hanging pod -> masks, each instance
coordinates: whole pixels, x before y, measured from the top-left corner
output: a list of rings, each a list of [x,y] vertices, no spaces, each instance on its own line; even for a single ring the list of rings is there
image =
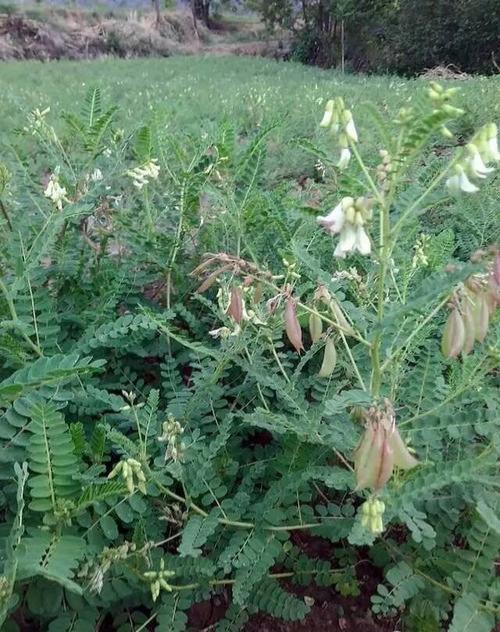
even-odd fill
[[[465,327],[464,322],[459,310],[455,307],[450,313],[446,322],[443,332],[441,347],[442,352],[445,357],[452,358],[456,358],[462,350],[465,340]]]
[[[284,316],[285,331],[290,342],[299,354],[304,348],[302,341],[302,332],[296,313],[296,301],[292,298],[288,298],[285,303]]]
[[[326,378],[331,376],[335,368],[337,361],[337,354],[334,342],[332,338],[328,337],[325,344],[323,360],[318,376],[321,378]]]
[[[401,436],[397,428],[394,428],[389,437],[389,442],[393,452],[394,464],[397,467],[404,470],[409,470],[419,464],[418,460],[410,453]]]
[[[242,296],[241,289],[233,286],[231,289],[230,298],[230,303],[226,313],[238,324],[241,324],[243,317],[243,300]]]
[[[475,312],[478,300],[476,296],[472,297],[466,296],[464,299],[464,306],[462,311],[464,327],[464,342],[462,350],[462,354],[465,355],[470,354],[473,348],[476,336],[476,325]]]
[[[483,342],[487,334],[489,325],[490,308],[487,295],[485,291],[481,291],[477,296],[474,312],[475,338],[478,342]]]
[[[323,329],[323,322],[321,318],[318,314],[311,313],[309,319],[309,329],[312,342],[315,343],[319,341],[321,337]]]

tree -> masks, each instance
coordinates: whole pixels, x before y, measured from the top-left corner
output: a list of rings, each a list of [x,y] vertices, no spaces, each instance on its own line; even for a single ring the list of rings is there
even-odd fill
[[[193,19],[196,27],[197,20],[201,20],[206,26],[209,26],[210,12],[210,8],[211,0],[191,0],[191,8],[193,15]]]

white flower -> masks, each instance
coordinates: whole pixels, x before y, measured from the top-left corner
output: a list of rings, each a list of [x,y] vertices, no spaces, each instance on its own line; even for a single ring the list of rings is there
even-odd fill
[[[480,178],[486,178],[487,174],[492,172],[495,169],[487,167],[484,163],[478,148],[472,143],[467,146],[470,156],[467,163],[469,172],[473,177]]]
[[[369,255],[371,252],[371,242],[363,226],[354,227],[353,225],[347,224],[341,233],[339,242],[334,252],[334,256],[344,259],[347,253],[357,251],[363,255]]]
[[[446,180],[446,185],[450,192],[454,194],[459,194],[461,192],[473,193],[479,191],[478,187],[471,183],[466,174],[463,167],[457,164],[456,169],[457,173]]]
[[[343,148],[341,151],[339,162],[338,161],[337,166],[340,170],[344,169],[348,166],[351,156],[351,152],[349,148]]]
[[[493,161],[500,161],[500,153],[498,148],[498,144],[497,133],[498,133],[496,124],[492,123],[487,126],[486,131],[486,141],[484,154],[484,158],[486,162]]]
[[[44,192],[45,197],[49,198],[56,206],[59,211],[63,210],[62,209],[62,205],[63,201],[66,201],[66,196],[67,192],[65,188],[60,186],[57,176],[58,175],[52,174],[50,178],[46,188]]]
[[[103,175],[100,169],[99,168],[95,168],[90,177],[90,178],[94,183],[103,179]]]
[[[334,252],[334,256],[341,258],[345,258],[346,254],[354,250],[356,242],[356,230],[352,224],[346,224],[342,231],[340,235],[340,239]]]
[[[326,105],[325,112],[322,120],[320,124],[320,127],[322,127],[326,128],[330,126],[332,122],[333,118],[334,102],[333,100],[329,100]]]
[[[214,338],[225,338],[231,335],[231,330],[227,327],[223,327],[209,331],[209,335],[213,337]]]
[[[354,142],[358,142],[358,136],[357,132],[352,115],[352,114],[349,110],[345,110],[344,114],[345,126],[345,132],[348,137]]]
[[[137,167],[133,169],[128,171],[127,174],[131,177],[133,181],[133,185],[140,190],[149,182],[149,179],[157,179],[161,168],[157,165],[155,160],[153,159],[143,166],[141,167]]]
[[[368,235],[365,230],[363,226],[358,226],[356,230],[356,239],[355,248],[360,254],[365,255],[369,255],[371,252],[371,243]]]
[[[324,228],[328,232],[332,235],[337,234],[342,231],[345,221],[345,212],[343,206],[343,202],[341,202],[326,216],[321,216],[317,218],[318,224]]]

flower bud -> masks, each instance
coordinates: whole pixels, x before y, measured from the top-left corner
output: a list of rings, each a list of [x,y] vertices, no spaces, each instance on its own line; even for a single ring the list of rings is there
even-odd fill
[[[298,353],[304,349],[302,341],[302,332],[296,313],[296,301],[292,298],[287,298],[285,305],[284,316],[285,330],[289,340]]]
[[[456,358],[460,353],[463,347],[465,340],[465,328],[463,318],[456,306],[450,313],[444,328],[441,345],[441,349],[444,356],[450,358]]]
[[[323,322],[321,318],[318,314],[311,313],[309,319],[309,329],[312,342],[315,343],[321,338],[323,327]]]
[[[323,360],[318,376],[322,378],[326,378],[331,376],[335,368],[337,361],[337,354],[334,342],[332,338],[328,337],[325,344],[324,355]]]

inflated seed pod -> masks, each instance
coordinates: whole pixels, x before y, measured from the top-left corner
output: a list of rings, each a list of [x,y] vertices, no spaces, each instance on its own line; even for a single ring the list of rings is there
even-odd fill
[[[311,313],[309,319],[309,329],[312,342],[314,343],[318,342],[321,337],[323,329],[323,322],[320,316],[314,313]]]
[[[302,332],[296,313],[296,301],[292,298],[288,298],[285,303],[284,315],[285,331],[290,342],[299,354],[304,348],[302,341]]]
[[[488,298],[486,292],[481,291],[477,296],[474,312],[475,338],[478,342],[483,342],[487,334],[489,325],[490,308]]]
[[[379,452],[379,463],[374,481],[371,485],[374,491],[381,489],[388,481],[392,475],[394,467],[394,455],[387,436],[387,432],[383,431],[384,436],[383,439],[382,446]]]
[[[456,358],[462,350],[465,340],[465,328],[463,318],[456,306],[450,313],[444,328],[441,345],[441,349],[444,356],[450,358]]]
[[[357,483],[356,490],[360,490],[369,487],[374,487],[376,483],[381,462],[380,456],[384,440],[383,434],[384,432],[380,425],[377,425],[370,434],[370,443],[360,453],[355,466],[355,471]]]
[[[323,360],[318,376],[322,378],[326,378],[331,376],[335,368],[337,361],[337,354],[334,342],[332,338],[328,337],[325,344]]]
[[[475,314],[477,299],[477,297],[471,298],[465,297],[462,311],[462,315],[464,326],[464,342],[462,350],[462,354],[465,355],[469,354],[473,349],[476,336],[476,321]]]
[[[405,470],[413,469],[419,463],[417,459],[410,453],[401,436],[397,428],[394,429],[389,436],[389,442],[393,452],[394,465],[399,468]]]
[[[243,317],[243,300],[242,296],[241,289],[233,286],[231,289],[230,298],[230,303],[226,313],[238,324],[241,324]]]
[[[334,319],[346,334],[349,335],[353,333],[353,329],[345,317],[344,314],[337,301],[333,296],[329,302],[329,306],[332,312]]]

